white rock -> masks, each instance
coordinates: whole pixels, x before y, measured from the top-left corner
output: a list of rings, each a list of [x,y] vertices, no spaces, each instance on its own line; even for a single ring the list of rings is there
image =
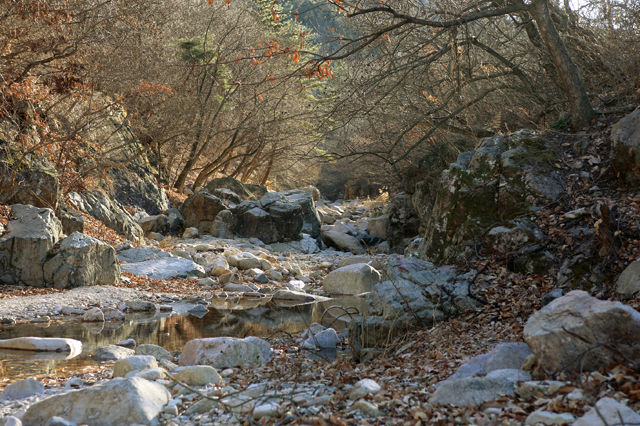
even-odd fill
[[[500,370],[494,370],[488,373],[485,377],[502,377],[507,379],[514,383],[525,381],[530,381],[532,377],[528,372],[522,370],[516,369],[502,369]]]
[[[497,399],[503,395],[515,396],[513,383],[506,379],[497,377],[466,377],[468,378],[453,379],[442,382],[433,395],[430,400],[430,404],[440,404],[444,405],[448,404],[458,406],[477,405],[483,402],[492,401]]]
[[[621,299],[627,299],[634,296],[640,292],[640,259],[628,265],[618,278],[616,284],[616,292]]]
[[[335,294],[352,295],[374,291],[375,286],[380,280],[380,273],[367,264],[353,264],[335,270],[330,273],[324,278],[323,283],[324,291],[329,294]]]
[[[572,426],[601,426],[624,425],[635,425],[640,424],[640,415],[628,407],[611,398],[602,398],[597,402],[595,407],[588,411],[585,415],[574,422]]]
[[[289,290],[280,289],[276,291],[273,295],[272,300],[284,300],[293,301],[310,302],[315,301],[319,297],[308,294],[304,292]]]
[[[155,358],[149,355],[136,355],[116,361],[113,367],[113,377],[124,377],[128,373],[135,370],[140,371],[155,368],[159,368]]]
[[[221,369],[243,365],[251,365],[264,362],[264,358],[261,350],[258,346],[240,339],[228,337],[218,337],[216,338],[196,339],[188,342],[185,346],[179,360],[179,365],[183,366],[192,365],[210,365],[217,369]]]
[[[195,366],[189,366],[180,368],[175,378],[181,382],[191,386],[205,386],[211,384],[220,384],[222,380],[215,368],[207,365],[199,365]]]
[[[8,417],[0,418],[0,426],[22,426],[22,424],[21,420],[16,417],[12,416],[6,416]]]
[[[280,417],[281,413],[280,414],[281,407],[276,403],[269,403],[263,404],[258,406],[254,408],[253,415],[254,420],[258,420],[264,417]]]
[[[634,348],[640,347],[640,313],[627,305],[617,302],[599,300],[582,291],[572,291],[566,295],[556,299],[530,317],[524,329],[524,339],[535,354],[541,366],[549,373],[563,369],[583,371],[594,370],[618,361],[617,355],[597,342],[615,342],[622,354],[631,359],[640,359],[640,351]],[[568,332],[579,335],[589,343],[570,334]]]
[[[254,268],[261,269],[262,264],[261,259],[257,257],[250,253],[245,252],[226,257],[230,266],[234,266],[241,270],[246,270]],[[270,269],[269,267],[265,269]]]
[[[529,415],[525,420],[525,424],[530,425],[534,425],[538,423],[542,423],[545,425],[560,425],[569,424],[573,422],[575,418],[572,414],[568,413],[556,413],[545,411],[540,410],[536,410]]]
[[[249,336],[245,338],[244,337],[244,341],[255,345],[259,347],[262,353],[263,357],[266,363],[272,359],[271,346],[267,341],[254,336]]]
[[[131,349],[115,345],[107,345],[109,346],[102,347],[97,350],[92,354],[92,358],[97,361],[115,361],[125,359],[129,357],[134,355],[135,351]]]
[[[24,399],[35,395],[44,393],[44,384],[33,378],[29,378],[9,384],[2,393],[0,397],[0,401]]]
[[[224,286],[224,290],[230,292],[252,292],[255,290],[247,285],[232,283],[228,283]]]
[[[43,352],[71,352],[71,354],[80,354],[82,351],[82,343],[78,340],[62,338],[23,337],[14,339],[0,340],[0,349],[8,349],[32,351]]]
[[[23,424],[27,426],[46,425],[52,416],[59,416],[77,423],[83,423],[98,426],[130,425],[134,424],[153,425],[158,423],[158,415],[162,410],[163,406],[170,400],[170,394],[164,386],[135,377],[128,379],[118,378],[86,388],[52,396],[30,406],[22,419]]]
[[[177,278],[185,278],[193,276],[203,278],[206,274],[204,268],[196,263],[179,257],[172,257],[163,259],[143,261],[145,262],[121,264],[121,269],[132,274],[161,280]]]
[[[146,369],[141,371],[135,370],[131,371],[125,375],[125,378],[135,377],[139,377],[151,381],[162,380],[166,378],[167,373],[163,368],[154,368]]]
[[[367,395],[375,395],[381,390],[381,386],[373,380],[369,379],[362,379],[356,383],[350,393],[349,398],[352,400],[357,400]]]

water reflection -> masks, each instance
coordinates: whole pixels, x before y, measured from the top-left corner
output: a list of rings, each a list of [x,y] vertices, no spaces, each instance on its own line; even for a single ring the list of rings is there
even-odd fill
[[[309,324],[320,321],[326,309],[333,305],[361,307],[362,299],[348,297],[320,302],[300,304],[271,302],[267,299],[244,299],[235,301],[227,299],[210,299],[209,312],[200,318],[185,312],[194,306],[190,304],[176,304],[173,313],[141,314],[127,314],[125,322],[107,322],[103,324],[83,323],[79,320],[51,324],[47,326],[28,324],[0,326],[0,339],[23,337],[62,337],[80,340],[84,346],[81,355],[69,359],[63,354],[50,354],[19,351],[0,351],[0,377],[26,377],[51,374],[61,367],[74,369],[96,364],[90,356],[97,348],[131,338],[139,344],[153,344],[161,346],[171,352],[181,350],[186,342],[198,338],[230,336],[235,337],[257,336],[268,337],[280,330],[290,333],[296,333],[305,329]],[[347,325],[348,317],[336,320],[343,312],[333,308],[323,316],[323,325],[328,326],[332,324],[336,330],[340,331]]]

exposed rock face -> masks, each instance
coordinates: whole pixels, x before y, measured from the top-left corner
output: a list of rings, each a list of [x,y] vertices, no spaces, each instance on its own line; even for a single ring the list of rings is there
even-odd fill
[[[389,216],[388,214],[382,215],[376,218],[370,218],[368,222],[368,226],[367,231],[370,235],[381,238],[383,240],[387,240],[387,231],[389,224]]]
[[[108,227],[124,235],[132,241],[137,242],[144,236],[143,230],[133,218],[118,202],[114,200],[105,192],[98,189],[94,189],[82,194],[76,192],[68,193],[69,201],[76,209],[88,214],[103,222]]]
[[[556,156],[548,147],[545,140],[536,137],[534,133],[523,129],[507,137],[499,135],[481,140],[476,150],[470,153],[463,153],[442,175],[435,202],[427,223],[422,225],[427,229],[421,251],[422,257],[436,263],[454,263],[482,248],[478,240],[493,224],[514,218],[529,211],[531,207],[546,205],[558,201],[563,193],[565,185],[564,180],[553,166]]]
[[[553,301],[530,317],[524,329],[524,339],[535,354],[540,364],[546,371],[551,372],[567,369],[580,371],[597,369],[619,361],[616,354],[612,351],[603,347],[600,342],[612,343],[625,357],[640,363],[640,314],[632,308],[619,302],[602,301],[592,297],[583,291],[573,291]],[[586,342],[570,334],[580,335]]]
[[[16,284],[20,282],[30,286],[45,287],[43,265],[52,249],[62,236],[62,227],[60,222],[55,216],[53,210],[18,204],[12,206],[13,218],[8,225],[8,232],[0,238],[0,276],[7,274],[11,275]]]
[[[268,191],[266,187],[260,185],[244,184],[234,178],[228,177],[223,178],[219,178],[211,180],[205,187],[207,192],[214,193],[216,189],[225,189],[230,191],[238,196],[243,200],[257,200],[264,196]],[[219,198],[225,198],[224,196]]]
[[[52,416],[59,416],[76,423],[83,423],[98,426],[128,425],[135,424],[151,425],[159,423],[157,417],[163,407],[171,398],[169,391],[162,385],[140,378],[135,377],[128,379],[118,378],[83,389],[52,396],[30,406],[22,418],[23,426],[38,426],[47,425]]]
[[[56,213],[56,217],[57,216],[61,222],[64,234],[69,235],[75,232],[84,233],[84,217],[78,212],[59,209]]]
[[[640,181],[640,107],[633,112],[622,119],[611,128],[612,151],[611,152],[611,163],[619,178],[632,185],[637,185]]]
[[[403,254],[406,247],[405,239],[417,236],[420,222],[413,206],[411,196],[407,194],[400,194],[395,196],[389,205],[388,210],[387,240],[389,243],[392,251]]]
[[[8,145],[0,139],[0,187],[9,188],[0,192],[0,204],[19,204],[32,205],[36,207],[55,209],[57,208],[60,195],[59,188],[58,174],[55,168],[45,159],[32,155],[27,156],[20,170],[16,172],[14,182],[10,181],[14,171],[6,160],[8,156],[12,155]]]
[[[321,222],[310,191],[293,190],[277,193],[268,193],[258,201],[245,201],[231,210],[236,218],[235,231],[238,235],[247,238],[255,237],[267,244],[281,241],[296,240],[301,232],[308,234],[316,240],[320,235]]]
[[[227,210],[223,210],[218,213],[211,228],[211,235],[218,238],[229,239],[233,238],[235,235],[235,220],[231,211]]]
[[[62,241],[57,254],[45,263],[43,268],[45,281],[48,285],[58,289],[82,286],[99,285],[114,285],[119,283],[121,278],[121,271],[117,259],[115,250],[109,245],[89,236],[77,232]]]
[[[197,228],[201,234],[211,234],[212,228],[217,215],[222,211],[229,208],[228,203],[213,195],[205,191],[200,191],[188,197],[179,209],[184,217],[184,226],[188,228],[193,227]]]

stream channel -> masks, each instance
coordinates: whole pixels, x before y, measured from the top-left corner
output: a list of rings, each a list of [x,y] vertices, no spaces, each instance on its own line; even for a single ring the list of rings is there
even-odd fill
[[[40,324],[36,323],[5,325],[0,326],[0,340],[21,337],[60,337],[76,339],[83,343],[83,352],[72,357],[67,353],[36,352],[7,350],[0,350],[0,377],[22,378],[52,375],[65,370],[79,370],[87,366],[95,366],[101,364],[92,359],[91,354],[99,348],[132,338],[139,344],[154,344],[162,347],[170,352],[181,351],[186,342],[194,339],[213,337],[245,337],[250,336],[287,338],[287,333],[294,334],[306,329],[309,324],[317,322],[327,327],[333,327],[339,333],[348,325],[349,317],[340,307],[361,308],[364,299],[353,297],[341,297],[323,301],[308,303],[291,303],[270,301],[263,299],[208,299],[208,313],[201,317],[187,313],[194,305],[190,303],[179,302],[172,305],[174,311],[151,314],[127,314],[124,322],[85,323],[79,318]],[[297,346],[297,342],[291,341],[290,346]]]

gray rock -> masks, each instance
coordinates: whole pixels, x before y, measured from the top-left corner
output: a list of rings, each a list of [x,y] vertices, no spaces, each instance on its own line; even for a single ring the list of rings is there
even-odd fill
[[[124,359],[120,359],[116,361],[113,367],[113,377],[124,377],[130,372],[135,370],[140,371],[147,369],[151,369],[159,367],[154,356],[146,355],[135,355]]]
[[[640,415],[628,407],[611,398],[602,398],[597,402],[595,407],[588,411],[585,415],[574,422],[572,426],[602,426],[625,425],[635,425],[640,424]]]
[[[349,395],[349,399],[353,400],[357,400],[364,397],[368,395],[374,395],[378,393],[381,389],[381,387],[378,383],[371,379],[362,379],[355,384],[351,391]]]
[[[140,370],[133,370],[128,373],[123,377],[127,378],[134,377],[139,377],[150,381],[163,380],[167,378],[167,372],[165,369],[157,367],[159,368],[152,368],[139,371]]]
[[[244,341],[255,345],[259,347],[262,353],[263,357],[266,363],[272,359],[271,346],[267,341],[254,336],[249,336],[245,338],[244,337]]]
[[[105,318],[104,314],[100,308],[92,308],[83,315],[83,321],[86,322],[104,322]]]
[[[618,350],[629,359],[640,362],[640,314],[632,308],[619,302],[602,301],[592,297],[583,291],[573,291],[553,301],[530,317],[524,329],[524,339],[535,354],[541,366],[550,373],[564,369],[583,371],[594,370],[618,361],[617,354],[601,346],[599,342],[614,342]],[[568,333],[569,332],[581,336],[586,342]]]
[[[76,209],[88,214],[101,221],[110,228],[125,235],[129,239],[135,242],[141,241],[144,236],[143,230],[128,212],[116,201],[101,189],[93,189],[81,194],[76,192],[72,192],[68,194],[69,201]]]
[[[374,291],[373,290],[380,280],[380,273],[367,264],[361,263],[357,263],[339,268],[333,271],[326,276],[323,281],[323,287],[325,292],[329,294],[341,294],[352,295]]]
[[[123,312],[118,309],[104,309],[103,313],[105,321],[117,321],[115,322],[123,321],[125,320],[125,316]]]
[[[42,156],[30,153],[23,157],[23,161],[15,161],[15,157],[11,158],[16,152],[12,152],[14,140],[11,136],[4,136],[3,146],[5,147],[0,155],[0,187],[4,188],[0,193],[0,204],[5,205],[17,204],[30,205],[40,208],[51,208],[55,210],[58,205],[61,193],[58,173],[54,165]]]
[[[337,268],[342,268],[342,267],[351,265],[356,264],[368,264],[371,260],[371,258],[364,256],[350,256],[340,260],[337,264]]]
[[[199,234],[198,228],[192,227],[185,229],[183,236],[184,239],[189,239],[196,238],[200,235]]]
[[[253,419],[258,420],[264,417],[281,417],[281,409],[280,405],[274,402],[270,402],[268,403],[259,405],[254,408],[253,413]]]
[[[142,246],[123,250],[118,253],[118,260],[128,263],[137,263],[152,260],[162,259],[171,257],[171,254],[157,247],[149,246]]]
[[[75,233],[61,241],[58,253],[43,265],[44,279],[47,284],[55,288],[64,288],[97,285],[115,285],[120,283],[121,273],[114,249],[109,245],[87,235],[79,233]]]
[[[389,215],[385,214],[380,216],[376,218],[371,218],[369,219],[367,231],[370,235],[381,238],[383,240],[387,240],[387,229],[389,225]]]
[[[181,367],[175,377],[179,382],[184,383],[190,386],[205,386],[211,384],[217,385],[221,383],[222,379],[214,367],[206,365],[193,366]]]
[[[531,374],[525,371],[517,369],[499,369],[489,372],[485,377],[500,377],[505,378],[509,380],[514,383],[520,382],[527,381],[531,380]]]
[[[570,424],[574,422],[575,418],[572,414],[568,413],[555,413],[541,410],[537,410],[533,412],[526,418],[525,423],[527,425],[533,425],[537,424],[542,423],[549,426],[554,425],[561,425]]]
[[[453,375],[447,380],[454,379],[476,376],[484,376],[486,373],[486,362],[490,355],[491,354],[487,353],[473,357],[459,367]]]
[[[629,264],[621,274],[616,283],[616,294],[622,299],[628,299],[633,297],[640,292],[640,261],[636,261]]]
[[[370,417],[377,417],[382,414],[376,405],[367,401],[363,400],[358,400],[351,406],[351,410],[355,410],[359,411],[364,415]]]
[[[485,370],[487,374],[495,370],[512,369],[520,369],[524,361],[532,352],[530,348],[524,343],[499,343],[489,354],[489,356],[486,361]]]
[[[186,311],[190,314],[200,317],[201,314],[203,316],[208,313],[209,311],[206,307],[200,304],[199,304]]]
[[[43,270],[41,265],[45,263],[51,251],[62,235],[62,225],[51,209],[32,207],[34,206],[16,204],[11,207],[13,215],[7,226],[8,231],[0,237],[0,276],[10,272],[15,278],[15,282],[20,281],[28,286],[44,287],[45,283]]]
[[[413,206],[411,194],[399,194],[394,196],[388,207],[388,218],[386,239],[389,243],[391,251],[402,254],[406,249],[408,239],[413,239],[417,236],[420,223],[419,219]]]
[[[429,402],[433,404],[440,404],[444,405],[448,404],[456,406],[465,406],[469,404],[478,405],[484,402],[495,400],[504,395],[510,396],[514,396],[514,386],[512,382],[504,378],[480,377],[468,377],[464,378],[449,380],[442,383],[434,393]]]
[[[145,235],[148,235],[155,232],[155,233],[166,234],[169,230],[170,226],[169,219],[166,215],[162,215],[147,216],[143,218],[138,219],[137,222],[142,229]]]
[[[153,303],[148,301],[134,300],[125,301],[125,306],[129,309],[134,312],[143,312],[150,311],[154,312],[157,310],[157,306]]]
[[[128,358],[134,355],[135,351],[124,347],[113,345],[107,345],[109,346],[102,347],[97,350],[92,354],[92,358],[96,361],[116,361]]]
[[[253,288],[247,285],[241,284],[232,283],[228,283],[224,286],[224,290],[230,292],[253,292],[254,290]]]
[[[324,349],[333,349],[341,342],[335,330],[330,328],[321,331],[304,341],[302,347],[309,350]]]
[[[261,269],[261,259],[257,257],[250,253],[245,252],[227,257],[228,264],[241,270],[247,270],[255,268]]]
[[[37,426],[44,425],[54,416],[59,416],[77,423],[86,423],[97,426],[130,425],[134,424],[153,425],[158,424],[158,415],[164,406],[171,398],[169,393],[164,386],[139,378],[133,378],[127,379],[117,378],[110,381],[79,390],[51,396],[30,406],[22,419],[24,426]]]
[[[180,211],[184,218],[184,225],[188,228],[197,228],[200,234],[212,234],[212,228],[218,214],[223,211],[229,209],[229,203],[211,194],[205,190],[201,190],[188,197],[180,207]]]
[[[198,365],[210,365],[217,369],[221,369],[233,367],[240,365],[251,365],[264,362],[264,358],[261,350],[258,346],[240,339],[228,337],[219,337],[217,338],[196,339],[188,342],[185,346],[179,360],[179,366]]]
[[[269,279],[268,278],[264,273],[260,273],[254,277],[254,281],[261,284],[267,284],[269,283]]]
[[[63,231],[64,234],[69,235],[73,234],[75,232],[83,233],[85,224],[84,221],[84,217],[80,213],[73,211],[69,211],[57,210],[56,214],[60,221],[62,225]]]
[[[226,239],[230,239],[234,238],[235,234],[235,218],[233,217],[233,213],[229,210],[223,210],[218,213],[211,227],[210,234],[215,237]]]
[[[312,302],[318,300],[326,300],[320,297],[305,293],[306,292],[298,291],[281,289],[274,292],[272,298],[274,300],[292,301],[307,302]]]
[[[202,278],[206,275],[203,267],[194,262],[178,257],[172,257],[155,260],[150,260],[137,263],[130,263],[121,265],[122,270],[135,275],[144,276],[155,279],[165,280],[166,279],[194,277]]]
[[[149,355],[154,357],[157,361],[164,360],[170,360],[174,357],[165,349],[159,346],[151,344],[141,344],[136,347],[136,355]]]
[[[8,417],[0,418],[0,426],[22,426],[22,423],[20,419],[16,417],[12,416],[6,416]]]
[[[7,386],[0,396],[0,401],[24,399],[35,395],[44,393],[44,384],[33,378],[28,378],[23,380],[17,381],[8,385]]]
[[[640,164],[640,107],[630,114],[618,121],[615,125],[611,127],[611,163],[617,176],[631,185],[637,185],[640,181],[640,169],[638,165]]]
[[[358,242],[356,238],[352,236],[345,233],[334,231],[328,230],[330,231],[322,231],[322,240],[327,246],[332,247],[340,251],[346,252],[350,252],[357,255],[364,253],[364,249]]]
[[[436,321],[440,321],[446,318],[476,309],[480,306],[478,302],[469,296],[469,284],[475,275],[474,270],[462,275],[456,273],[455,269],[447,267],[435,268],[431,263],[414,259],[406,259],[399,257],[391,257],[385,267],[386,273],[384,281],[377,284],[374,290],[367,297],[370,317],[379,317],[383,320],[397,321],[401,323],[416,322],[415,316],[406,308],[406,302],[425,325],[429,325]]]

